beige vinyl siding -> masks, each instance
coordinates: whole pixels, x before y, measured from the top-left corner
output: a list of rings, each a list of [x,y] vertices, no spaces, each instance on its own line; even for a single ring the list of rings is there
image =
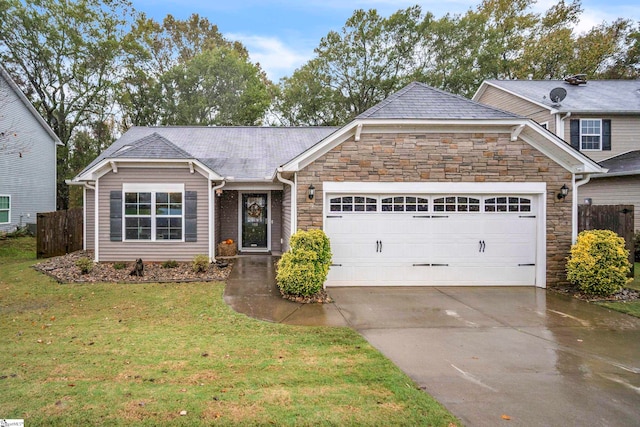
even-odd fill
[[[85,189],[85,198],[84,202],[85,218],[85,234],[84,238],[85,246],[86,250],[94,250],[95,248],[95,191],[90,189]]]
[[[579,188],[578,201],[581,205],[585,198],[591,198],[594,205],[606,205],[629,204],[634,205],[634,226],[635,230],[640,230],[640,175],[604,178],[593,179],[588,183]]]
[[[282,209],[283,191],[271,191],[271,252],[275,254],[282,252],[282,245],[281,241],[282,235]]]
[[[582,152],[597,162],[634,150],[640,150],[640,117],[636,116],[594,115],[588,115],[572,114],[570,118],[564,121],[565,125],[565,140],[570,141],[570,119],[611,119],[611,151],[584,151]]]
[[[197,172],[191,173],[188,166],[177,166],[169,168],[137,168],[120,166],[117,173],[109,172],[99,180],[99,261],[131,261],[141,257],[144,261],[161,261],[166,260],[191,261],[196,254],[208,254],[209,225],[208,210],[209,196],[208,198],[209,184],[208,179]],[[184,191],[197,191],[197,242],[172,242],[168,241],[156,242],[144,241],[110,242],[110,206],[109,199],[111,190],[121,191],[124,183],[156,183],[161,184],[184,183]]]
[[[486,90],[478,100],[478,102],[531,119],[541,124],[547,122],[547,129],[556,134],[555,123],[555,118],[550,112],[550,110],[540,106],[492,86],[487,86]],[[541,94],[541,96],[548,94]]]
[[[282,204],[282,236],[283,242],[282,249],[283,253],[289,249],[289,241],[291,234],[291,186],[287,185],[284,185],[283,197]]]

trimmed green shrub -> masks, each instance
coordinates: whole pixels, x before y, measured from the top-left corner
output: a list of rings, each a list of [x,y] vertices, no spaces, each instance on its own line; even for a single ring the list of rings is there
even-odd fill
[[[162,263],[162,268],[169,269],[177,268],[179,264],[176,260],[167,260]]]
[[[192,263],[192,267],[193,271],[197,273],[201,273],[207,271],[209,264],[209,258],[208,256],[203,254],[199,254],[194,257]]]
[[[86,257],[83,257],[78,259],[75,263],[75,264],[80,270],[82,274],[87,274],[91,272],[93,268],[94,264],[92,260]]]
[[[625,240],[612,231],[606,230],[588,230],[580,233],[575,244],[571,248],[571,255],[567,264],[567,277],[570,282],[578,286],[581,291],[589,295],[608,296],[620,291],[627,282],[630,269],[630,265],[628,261],[629,252],[625,247]]]
[[[322,230],[315,229],[307,231],[299,231],[290,238],[290,250],[283,254],[278,264],[276,279],[278,286],[283,294],[295,296],[311,296],[317,294],[323,289],[323,285],[326,280],[331,262],[330,241]]]

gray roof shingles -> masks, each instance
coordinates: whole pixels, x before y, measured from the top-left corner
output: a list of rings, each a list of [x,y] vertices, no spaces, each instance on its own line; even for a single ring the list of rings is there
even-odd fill
[[[418,82],[413,82],[391,96],[357,116],[358,119],[514,119],[520,116],[502,110],[472,101],[466,98],[443,91]]]
[[[632,114],[640,114],[640,80],[592,80],[583,85],[572,85],[560,80],[487,80],[488,83],[518,95],[524,98],[544,105],[550,108],[554,108],[561,112],[582,112]],[[564,88],[567,92],[565,99],[561,101],[557,107],[549,98],[551,90],[557,87]]]
[[[133,127],[116,141],[87,167],[86,171],[104,159],[115,158],[168,159],[194,159],[201,162],[223,177],[233,177],[237,179],[255,179],[261,181],[273,176],[277,168],[336,131],[337,127]]]
[[[599,164],[604,168],[609,169],[608,174],[618,174],[623,173],[636,174],[640,174],[640,150],[634,150],[611,158],[600,162]]]
[[[334,127],[133,127],[92,162],[83,172],[105,159],[115,158],[166,159],[193,159],[201,162],[221,176],[245,180],[263,180],[273,176],[277,168],[304,152],[340,128]],[[436,89],[422,83],[414,82],[392,95],[382,102],[362,113],[356,118],[364,121],[372,119],[515,119],[519,116]]]

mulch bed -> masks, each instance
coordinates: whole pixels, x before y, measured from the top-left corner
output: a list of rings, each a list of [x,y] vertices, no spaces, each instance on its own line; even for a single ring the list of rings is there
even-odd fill
[[[571,296],[577,299],[590,302],[610,302],[633,301],[640,299],[640,292],[632,289],[625,288],[619,292],[608,297],[588,295],[580,291],[577,287],[571,286],[564,286],[551,288],[549,290],[559,293]]]
[[[179,262],[175,268],[163,268],[162,263],[144,262],[144,276],[140,277],[130,274],[134,267],[135,261],[124,263],[124,268],[117,269],[113,266],[118,263],[102,262],[94,264],[91,272],[82,275],[80,268],[76,266],[76,261],[82,258],[94,259],[92,251],[79,251],[67,255],[50,258],[33,266],[35,269],[54,278],[61,283],[146,283],[150,282],[159,283],[225,281],[231,271],[233,260],[225,260],[227,267],[221,267],[215,264],[210,264],[205,272],[195,273],[190,262]]]

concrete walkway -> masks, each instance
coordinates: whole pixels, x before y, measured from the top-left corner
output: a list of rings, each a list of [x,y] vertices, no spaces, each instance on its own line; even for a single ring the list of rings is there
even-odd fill
[[[241,256],[235,259],[233,269],[227,281],[224,293],[224,301],[237,312],[242,313],[254,318],[271,322],[310,326],[350,326],[334,304],[309,304],[295,303],[282,298],[275,281],[275,262],[279,258],[265,255],[253,255],[251,256]]]
[[[565,426],[640,426],[640,319],[540,289],[504,287],[396,288],[332,288],[329,292],[336,302],[328,305],[303,305],[282,300],[273,280],[273,259],[265,257],[239,258],[227,285],[224,298],[234,309],[260,319],[298,325],[350,326],[362,334],[367,340],[468,426]]]

